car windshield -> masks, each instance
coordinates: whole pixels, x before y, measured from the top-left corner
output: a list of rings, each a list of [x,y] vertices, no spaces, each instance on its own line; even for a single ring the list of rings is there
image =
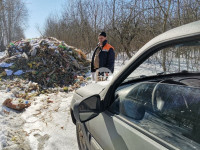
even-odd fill
[[[187,43],[176,45],[171,47],[165,48],[157,52],[152,55],[145,61],[132,73],[128,76],[126,80],[150,76],[178,73],[184,72],[195,73],[200,72],[200,41],[196,41],[194,42]]]

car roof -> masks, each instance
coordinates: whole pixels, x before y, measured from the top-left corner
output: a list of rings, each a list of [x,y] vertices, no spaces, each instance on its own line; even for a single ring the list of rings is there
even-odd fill
[[[166,43],[171,44],[169,43],[173,43],[173,41],[184,40],[189,39],[193,37],[200,39],[200,21],[196,21],[191,23],[177,27],[161,34],[151,40],[146,44],[129,60],[123,67],[120,71],[116,73],[111,81],[108,86],[107,85],[104,91],[99,94],[108,102],[105,102],[105,107],[109,105],[112,101],[110,98],[113,96],[112,93],[118,85],[120,85],[123,80],[124,80],[126,76],[128,76],[130,72],[135,71],[133,70],[135,66],[136,65],[131,65],[135,62],[139,63],[138,61],[142,60],[139,58],[145,53],[149,51],[151,53],[153,47],[155,47],[159,48],[159,45],[167,45]],[[106,93],[108,92],[109,94]]]
[[[170,41],[177,39],[183,39],[181,38],[191,37],[197,35],[199,35],[200,37],[200,21],[197,21],[177,27],[167,31],[157,36],[144,45],[132,58],[128,61],[124,67],[125,69],[131,63],[140,55],[146,51],[147,51],[152,47],[161,43],[167,42]]]
[[[199,35],[200,37],[200,21],[196,21],[194,22],[174,28],[159,35],[154,38],[147,43],[131,58],[125,65],[114,77],[111,83],[112,84],[115,80],[119,79],[118,78],[124,70],[128,69],[133,62],[141,55],[145,52],[149,50],[150,50],[150,48],[162,43],[169,42],[167,41],[172,41],[176,39],[180,39],[190,37],[192,37],[196,35],[198,36]]]
[[[196,35],[200,35],[200,21],[196,21],[194,22],[177,27],[163,33],[157,36],[144,45],[138,52],[148,50],[146,49],[150,49],[148,48],[153,46],[151,45],[156,45],[156,44],[165,42],[180,38],[188,37]]]

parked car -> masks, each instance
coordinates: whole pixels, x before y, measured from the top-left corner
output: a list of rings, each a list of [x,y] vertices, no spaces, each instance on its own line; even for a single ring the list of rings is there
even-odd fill
[[[79,149],[83,150],[88,149],[123,150],[128,149],[133,150],[178,149],[188,150],[191,149],[200,149],[200,20],[192,23],[175,28],[164,33],[156,37],[142,47],[114,77],[107,86],[103,86],[95,83],[79,89],[75,91],[71,105],[71,116],[73,121],[76,126]]]

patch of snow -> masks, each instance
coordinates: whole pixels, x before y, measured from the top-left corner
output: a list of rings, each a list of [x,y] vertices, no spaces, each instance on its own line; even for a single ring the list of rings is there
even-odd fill
[[[0,58],[2,58],[6,56],[5,50],[4,52],[0,52]]]
[[[1,145],[0,149],[6,148],[11,149],[27,149],[36,150],[40,149],[49,150],[53,150],[57,149],[62,150],[78,150],[78,147],[76,133],[76,126],[72,122],[70,112],[70,104],[73,96],[73,92],[70,93],[60,92],[59,93],[43,94],[36,96],[32,102],[30,107],[26,108],[25,111],[21,112],[15,111],[4,106],[3,105],[0,111],[0,125],[1,123],[0,132],[0,139]],[[2,85],[0,93],[0,107],[6,98],[14,98],[11,90],[7,88]],[[118,72],[122,67],[122,62],[120,62],[115,64],[115,70],[114,74]],[[106,84],[111,81],[103,81],[98,84]],[[91,77],[91,73],[89,71],[86,75],[86,77]],[[20,73],[19,69],[17,73]],[[84,84],[80,86],[85,86]],[[87,82],[91,83],[92,81]]]
[[[70,105],[72,98],[73,93],[68,93],[68,94],[61,92],[57,93],[54,93],[45,95],[43,94],[36,98],[35,99],[35,100],[30,107],[26,109],[26,113],[22,113],[22,118],[27,121],[24,125],[24,129],[28,134],[29,136],[30,146],[32,150],[36,150],[42,148],[46,150],[65,149],[78,149],[78,147],[76,137],[76,128],[74,124],[72,123],[69,108],[70,110]]]
[[[2,149],[6,148],[10,150],[19,149],[30,149],[29,145],[29,141],[26,138],[26,134],[22,127],[23,127],[24,121],[21,117],[21,114],[17,111],[15,111],[6,107],[2,105],[5,100],[12,97],[12,93],[10,92],[5,92],[5,90],[0,90],[0,125],[1,123],[0,130],[0,149]],[[18,143],[20,144],[17,144]]]

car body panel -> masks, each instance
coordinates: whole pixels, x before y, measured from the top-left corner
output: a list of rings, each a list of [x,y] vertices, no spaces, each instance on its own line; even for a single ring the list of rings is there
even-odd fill
[[[200,21],[196,21],[196,22],[191,23],[175,28],[163,33],[164,34],[159,35],[151,40],[140,49],[125,65],[113,78],[112,81],[113,82],[109,84],[112,84],[114,82],[121,76],[123,72],[127,70],[137,58],[147,51],[148,51],[153,47],[160,44],[160,43],[164,43],[170,41],[171,41],[188,37],[193,37],[191,36],[199,35],[200,37]]]
[[[87,122],[89,129],[89,131],[93,137],[93,138],[97,140],[100,146],[101,144],[102,149],[110,150],[114,150],[139,149],[143,149],[154,150],[159,149],[157,150],[164,149],[162,150],[167,149],[167,148],[156,142],[136,129],[133,128],[129,125],[123,121],[119,119],[107,111],[100,114],[95,118]]]
[[[154,149],[177,149],[169,144],[157,138],[153,138],[153,136],[148,136],[136,128],[134,128],[126,122],[121,120],[117,117],[106,110],[112,103],[114,100],[114,92],[116,89],[128,75],[136,69],[148,56],[162,48],[175,44],[178,44],[187,41],[200,40],[200,20],[192,23],[175,28],[164,33],[156,37],[143,46],[113,78],[110,82],[106,87],[102,87],[97,84],[93,85],[89,85],[80,89],[76,91],[77,96],[73,97],[72,104],[75,100],[74,99],[78,100],[78,99],[86,96],[90,96],[93,94],[99,94],[104,104],[105,111],[101,113],[96,117],[83,124],[86,126],[83,129],[87,128],[88,133],[86,133],[85,138],[88,138],[87,134],[91,134],[90,140],[96,141],[93,143],[98,143],[97,145],[101,146],[102,149],[149,149],[147,150]]]
[[[93,83],[90,84],[84,87],[82,87],[76,90],[76,94],[77,93],[83,97],[87,97],[95,94],[99,94],[105,87],[101,85]]]
[[[73,111],[73,106],[77,100],[78,101],[82,99],[82,98],[97,94],[101,94],[99,93],[102,92],[105,87],[101,85],[93,83],[88,85],[84,87],[82,87],[80,88],[75,91],[71,102],[71,106],[70,106]]]
[[[151,40],[140,49],[125,65],[112,79],[109,84],[105,87],[104,91],[101,94],[102,100],[103,98],[105,102],[104,105],[106,109],[112,102],[112,99],[113,93],[118,86],[123,82],[125,78],[139,66],[148,56],[162,48],[172,45],[176,44],[180,44],[185,42],[187,41],[200,40],[200,21],[196,21],[170,30],[160,35],[159,35]]]

